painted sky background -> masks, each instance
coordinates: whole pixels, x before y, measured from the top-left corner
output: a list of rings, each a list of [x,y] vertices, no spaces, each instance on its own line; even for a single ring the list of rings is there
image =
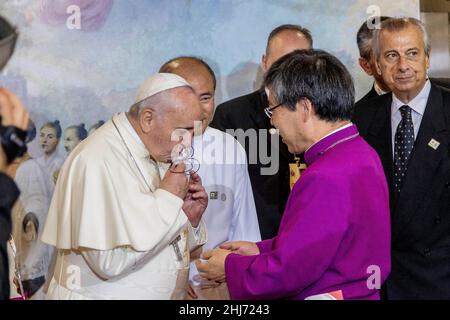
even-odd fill
[[[268,34],[277,25],[288,23],[300,24],[312,31],[315,47],[327,50],[337,55],[353,75],[359,97],[369,90],[372,83],[371,79],[362,73],[357,62],[358,57],[355,36],[360,25],[370,15],[366,12],[369,5],[378,4],[383,15],[419,17],[419,0],[314,0],[281,0],[277,1],[257,0],[112,0],[1,0],[0,13],[20,28],[20,36],[15,55],[0,78],[2,84],[18,92],[27,104],[38,126],[48,120],[60,119],[63,128],[74,124],[85,123],[87,128],[99,119],[108,120],[114,112],[127,110],[132,103],[137,87],[167,60],[179,55],[195,55],[203,58],[210,63],[217,75],[218,82],[216,103],[256,90],[261,76],[259,65]],[[70,14],[64,12],[71,3],[81,7],[81,30],[71,30],[66,27],[66,21]]]

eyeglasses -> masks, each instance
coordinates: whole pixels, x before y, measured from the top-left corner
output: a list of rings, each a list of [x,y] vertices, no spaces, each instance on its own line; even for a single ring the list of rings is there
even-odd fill
[[[200,162],[194,158],[194,150],[193,146],[186,146],[182,144],[178,144],[172,152],[172,164],[178,164],[182,162],[186,165],[184,171],[180,171],[175,168],[170,167],[170,171],[174,173],[183,173],[189,175],[193,174],[198,172],[200,168]]]
[[[284,104],[282,103],[279,104],[275,106],[271,107],[270,106],[264,109],[264,111],[266,115],[269,119],[271,119],[273,114],[273,110],[274,110]]]

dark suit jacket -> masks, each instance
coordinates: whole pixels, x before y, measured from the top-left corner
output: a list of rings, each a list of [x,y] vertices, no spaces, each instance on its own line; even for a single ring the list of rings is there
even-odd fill
[[[430,81],[434,84],[443,88],[450,89],[450,78],[430,78]],[[372,89],[364,96],[359,100],[358,100],[357,104],[367,100],[378,96],[378,94],[376,91],[374,86],[372,86]]]
[[[378,153],[382,161],[390,191],[392,243],[392,268],[386,284],[387,299],[450,299],[450,134],[450,92],[432,84],[427,104],[411,156],[402,189],[397,199],[393,187],[393,174],[392,135],[390,113],[392,98],[391,93],[364,101],[356,105],[353,121],[356,123],[361,134]],[[436,150],[429,146],[430,139],[437,140],[440,144]]]
[[[443,88],[450,89],[450,78],[430,78],[431,82]]]
[[[356,103],[359,103],[378,96],[378,93],[376,91],[374,86],[372,86],[372,89]]]
[[[0,300],[8,299],[10,291],[9,284],[9,270],[8,266],[7,243],[11,233],[11,210],[19,194],[19,192],[16,186],[12,180],[4,174],[0,172]]]
[[[285,144],[279,139],[279,147],[277,152],[279,156],[279,168],[277,173],[273,175],[261,175],[261,168],[271,166],[261,164],[259,156],[256,164],[251,164],[249,157],[249,146],[248,139],[245,148],[249,163],[248,168],[254,196],[262,239],[269,239],[276,235],[290,190],[289,181],[289,162],[293,162],[293,155],[289,153]],[[268,106],[267,98],[263,90],[261,90],[232,100],[219,105],[216,110],[211,126],[225,132],[228,129],[241,129],[245,130],[252,129],[264,129],[268,130],[271,128],[270,119],[264,114],[264,108]],[[267,132],[267,139],[264,139],[269,153],[271,149],[271,137]],[[260,136],[258,135],[257,141],[258,149],[260,144]]]

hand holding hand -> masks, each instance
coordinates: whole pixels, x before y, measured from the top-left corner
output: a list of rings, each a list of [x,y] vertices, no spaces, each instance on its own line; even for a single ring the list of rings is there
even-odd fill
[[[258,247],[255,242],[243,241],[233,241],[229,242],[226,242],[218,246],[222,249],[228,250],[234,253],[242,255],[256,255],[260,254],[260,252]]]
[[[207,260],[205,263],[200,260],[196,260],[196,266],[199,272],[200,276],[210,281],[222,282],[226,282],[225,265],[225,259],[231,252],[227,250],[216,248],[216,249],[208,251],[202,254],[202,259]]]

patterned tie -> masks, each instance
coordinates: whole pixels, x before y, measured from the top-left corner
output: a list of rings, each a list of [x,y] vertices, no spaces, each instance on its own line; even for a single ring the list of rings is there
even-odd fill
[[[411,111],[411,107],[405,105],[400,108],[402,119],[397,128],[395,136],[394,161],[394,178],[395,190],[399,195],[402,185],[403,179],[406,174],[409,159],[413,148],[414,142],[414,128],[412,120]]]

